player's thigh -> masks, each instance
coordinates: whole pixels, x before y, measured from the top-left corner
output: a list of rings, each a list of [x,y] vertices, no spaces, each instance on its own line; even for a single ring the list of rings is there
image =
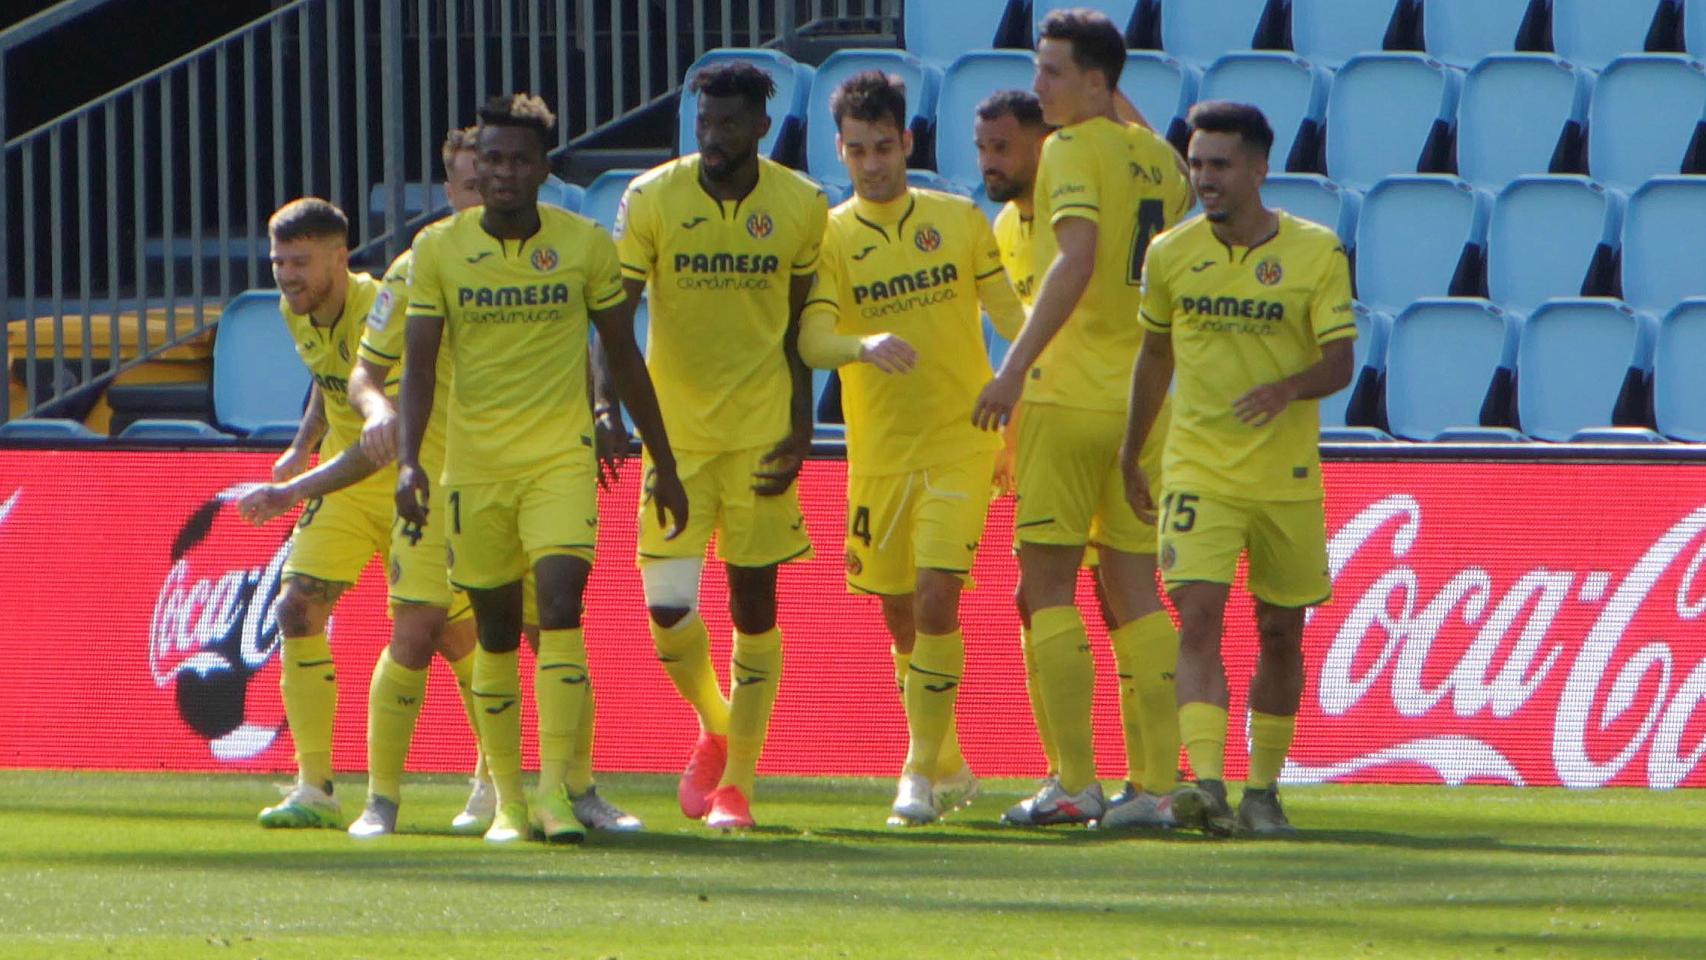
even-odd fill
[[[970,585],[970,575],[984,531],[989,506],[988,479],[994,467],[995,451],[923,471],[923,491],[913,511],[913,555],[916,568],[958,575],[965,584]]]
[[[355,490],[342,490],[321,498],[313,498],[305,503],[293,532],[290,551],[283,569],[284,576],[299,575],[333,583],[354,584],[373,555],[385,556],[390,546],[390,511],[378,496],[357,496]]]
[[[1158,518],[1159,540],[1159,563],[1165,588],[1170,592],[1179,586],[1195,583],[1232,584],[1235,579],[1238,561],[1246,546],[1249,518],[1248,510],[1237,503],[1196,493],[1189,490],[1165,487],[1162,494]]]
[[[685,527],[674,539],[666,539],[668,527],[660,523],[649,490],[654,471],[648,447],[642,453],[643,482],[638,515],[638,558],[641,563],[651,559],[702,558],[717,524],[720,497],[713,466],[714,456],[693,451],[675,451],[678,475],[687,494],[689,519]]]
[[[715,474],[719,500],[717,535],[717,557],[727,564],[739,567],[766,567],[811,556],[811,545],[799,501],[797,482],[776,496],[762,496],[752,489],[756,479],[755,474],[765,467],[763,460],[773,448],[773,444],[719,455],[708,468]]]
[[[1156,527],[1138,517],[1125,497],[1124,479],[1118,463],[1118,451],[1124,429],[1124,415],[1113,413],[1100,423],[1103,448],[1111,453],[1100,475],[1096,510],[1091,527],[1091,541],[1095,544],[1128,554],[1154,556],[1158,550]],[[1159,496],[1159,485],[1153,481],[1160,476],[1158,469],[1151,472],[1151,467],[1159,464],[1143,464],[1146,474],[1152,479],[1151,496]]]
[[[921,475],[916,472],[874,476],[850,476],[848,482],[848,524],[845,539],[846,581],[850,592],[895,596],[911,594],[916,574],[913,551],[912,505],[920,495]]]
[[[1017,462],[1017,492],[1014,540],[1020,544],[1084,546],[1089,540],[1108,453],[1101,448],[1100,437],[1082,415],[1089,411],[1046,404],[1026,404],[1021,418]]]
[[[446,528],[449,522],[448,492],[442,483],[432,486],[427,523],[416,525],[394,515],[391,529],[388,571],[389,601],[393,607],[401,603],[423,604],[449,610],[453,605],[456,593],[450,585],[446,563]],[[464,596],[460,606],[468,607]]]
[[[520,579],[527,572],[528,564],[517,525],[520,494],[520,482],[511,480],[470,484],[447,485],[446,508],[449,523],[445,533],[447,546],[446,555],[450,581],[462,589],[489,590]]]
[[[570,556],[591,564],[596,547],[598,518],[595,459],[589,455],[564,458],[542,469],[521,483],[516,512],[517,531],[526,559],[526,568],[517,579],[522,579],[528,571],[534,571],[542,557]]]
[[[1323,502],[1319,500],[1264,503],[1253,505],[1249,547],[1249,589],[1254,596],[1270,605],[1289,608],[1307,607],[1327,602],[1331,596],[1331,581],[1328,569]]]

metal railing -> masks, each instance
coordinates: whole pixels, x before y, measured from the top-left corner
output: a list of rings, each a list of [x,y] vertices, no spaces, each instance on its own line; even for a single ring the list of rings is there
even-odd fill
[[[351,215],[353,248],[375,260],[396,254],[431,216],[431,184],[438,179],[438,149],[447,128],[472,122],[477,104],[492,94],[520,89],[543,94],[559,115],[558,153],[674,90],[694,58],[715,47],[787,43],[802,25],[828,18],[898,18],[900,0],[293,0],[244,27],[35,129],[12,135],[4,113],[7,53],[103,6],[107,0],[68,0],[0,34],[0,298],[8,323],[8,372],[22,358],[23,416],[104,386],[125,369],[211,330],[220,305],[241,290],[271,284],[265,223],[272,210],[293,197],[312,194],[334,200]],[[102,334],[108,342],[104,358],[94,345]]]

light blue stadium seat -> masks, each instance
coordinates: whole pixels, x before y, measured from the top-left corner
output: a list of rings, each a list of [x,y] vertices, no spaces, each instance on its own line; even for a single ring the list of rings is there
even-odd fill
[[[1137,0],[1032,0],[1033,42],[1037,39],[1037,30],[1047,15],[1057,9],[1086,8],[1098,11],[1108,16],[1123,37],[1130,36],[1134,20],[1142,4]]]
[[[231,442],[233,437],[202,421],[171,419],[139,419],[127,426],[117,437],[121,440],[218,442]]]
[[[1594,427],[1576,431],[1569,439],[1569,443],[1613,444],[1617,445],[1665,443],[1667,439],[1656,431],[1643,427]]]
[[[1431,441],[1450,429],[1500,425],[1506,419],[1519,336],[1519,319],[1486,300],[1429,298],[1414,302],[1394,319],[1386,356],[1385,409],[1391,433],[1405,439]]]
[[[300,420],[281,420],[261,424],[257,426],[246,435],[245,439],[253,442],[286,444],[294,439],[300,424]]]
[[[1437,444],[1468,444],[1481,445],[1493,443],[1529,443],[1529,439],[1516,429],[1507,427],[1464,427],[1444,429],[1432,441]]]
[[[1549,54],[1496,54],[1481,61],[1466,76],[1460,106],[1457,156],[1459,175],[1479,188],[1496,192],[1516,177],[1527,174],[1572,173],[1585,169],[1584,145],[1592,78],[1589,73]]]
[[[907,169],[907,179],[910,186],[947,193],[969,198],[972,194],[972,186],[951,180],[936,172],[923,169]]]
[[[1205,71],[1198,95],[1202,101],[1225,100],[1254,104],[1264,112],[1276,135],[1269,159],[1271,171],[1317,172],[1321,133],[1331,81],[1328,72],[1293,54],[1278,52],[1230,53],[1214,61]]]
[[[1353,311],[1358,334],[1353,344],[1355,362],[1353,380],[1349,386],[1319,401],[1319,417],[1322,428],[1371,428],[1378,422],[1379,391],[1384,380],[1391,320],[1388,316],[1370,311],[1364,304],[1356,303]]]
[[[1480,291],[1490,199],[1458,178],[1436,175],[1412,175],[1384,179],[1365,195],[1358,221],[1356,273],[1359,297],[1373,309],[1396,316],[1416,300],[1428,297],[1479,295]]]
[[[1434,57],[1454,67],[1466,70],[1488,55],[1520,51],[1548,50],[1550,43],[1550,0],[1422,0],[1422,31],[1425,50]]]
[[[759,48],[724,48],[706,52],[689,69],[683,82],[678,118],[678,156],[697,152],[696,124],[698,97],[687,85],[697,71],[713,63],[738,62],[751,63],[768,73],[776,84],[776,91],[766,107],[773,125],[758,146],[762,155],[785,163],[802,152],[807,106],[814,70],[777,51]]]
[[[936,98],[941,75],[938,69],[905,51],[845,49],[830,55],[818,68],[813,78],[808,107],[806,159],[809,174],[825,186],[848,184],[849,178],[836,150],[837,129],[830,109],[831,97],[836,87],[852,75],[870,69],[900,77],[906,86],[907,124],[919,147],[928,147],[931,121],[936,112]]]
[[[1357,191],[1341,186],[1320,174],[1275,174],[1268,177],[1262,188],[1264,203],[1268,206],[1286,210],[1292,214],[1333,229],[1349,250],[1354,250],[1358,217],[1362,198]]]
[[[1329,92],[1326,173],[1341,183],[1365,191],[1385,176],[1417,172],[1446,172],[1449,168],[1449,147],[1455,124],[1461,81],[1459,73],[1421,54],[1385,53],[1353,57],[1338,73]]]
[[[985,187],[981,181],[971,191],[971,199],[993,224],[995,218],[1005,204],[994,201],[989,198]]]
[[[623,194],[631,181],[645,171],[637,169],[606,170],[594,178],[585,190],[580,213],[607,228],[612,230]]]
[[[1415,17],[1414,0],[1291,0],[1291,30],[1294,48],[1298,54],[1316,65],[1335,70],[1352,56],[1387,49],[1386,42],[1389,37],[1401,44],[1390,49],[1412,49],[1416,39],[1412,34]]]
[[[1692,298],[1682,302],[1661,321],[1656,347],[1653,389],[1656,426],[1660,433],[1675,439],[1695,443],[1706,443],[1706,376],[1702,376],[1702,359],[1706,357],[1706,298]]]
[[[974,141],[975,107],[993,92],[1006,89],[1031,90],[1034,72],[1033,57],[1029,52],[1010,50],[972,51],[956,60],[945,72],[937,102],[936,145],[937,169],[944,177],[966,184],[974,184],[981,179]]]
[[[1706,3],[1686,2],[1684,29],[1686,50],[1697,57],[1706,57]]]
[[[1163,49],[1178,59],[1206,64],[1231,51],[1277,48],[1282,38],[1276,35],[1283,23],[1284,4],[1278,0],[1216,0],[1206,3],[1196,0],[1160,0],[1160,36]]]
[[[1488,253],[1488,296],[1506,309],[1526,315],[1547,299],[1562,297],[1592,297],[1616,295],[1615,268],[1621,241],[1623,198],[1584,176],[1540,176],[1518,178],[1495,198],[1489,223]]]
[[[433,220],[449,215],[451,211],[442,183],[424,183],[411,181],[403,183],[403,210],[406,219],[410,220],[430,212]],[[369,190],[368,202],[371,216],[377,221],[383,221],[390,207],[390,187],[388,183],[380,182],[373,185]],[[349,211],[353,219],[355,211]]]
[[[1359,443],[1382,443],[1393,442],[1394,438],[1384,431],[1374,427],[1337,427],[1321,426],[1320,431],[1320,442],[1324,444]]]
[[[539,193],[539,201],[576,213],[580,213],[586,190],[578,185],[566,182],[553,174],[548,176]]]
[[[88,442],[105,440],[104,436],[91,430],[79,421],[65,418],[28,418],[11,420],[0,424],[0,440],[18,440],[64,442]]]
[[[279,295],[276,290],[250,290],[236,296],[225,306],[217,326],[212,361],[212,401],[214,422],[233,433],[246,434],[264,423],[300,419],[309,390],[311,376],[296,354],[294,342],[279,310]]]
[[[1022,8],[1028,6],[1021,0],[957,0],[951,3],[933,2],[911,2],[903,4],[904,49],[927,62],[944,67],[969,50],[981,50],[1001,45],[1006,38],[1002,34],[1010,19],[1022,19]],[[1024,23],[1018,42],[1023,44],[1030,34],[1030,26]]]
[[[1118,85],[1153,128],[1179,147],[1185,145],[1187,134],[1185,117],[1191,105],[1196,102],[1202,73],[1197,67],[1157,51],[1130,51]]]
[[[1639,309],[1661,317],[1681,301],[1706,293],[1706,198],[1706,178],[1668,177],[1651,180],[1630,196],[1624,218],[1622,267],[1623,299]]]
[[[1706,64],[1681,54],[1650,54],[1619,57],[1598,77],[1590,110],[1589,171],[1600,183],[1629,192],[1651,177],[1685,172],[1692,144],[1700,136],[1701,118],[1706,109]]]
[[[1554,50],[1562,57],[1588,69],[1603,70],[1615,59],[1623,55],[1645,51],[1664,52],[1680,50],[1681,0],[1552,0],[1552,35]]]
[[[1537,439],[1561,443],[1584,429],[1612,426],[1643,426],[1652,372],[1657,323],[1650,314],[1639,313],[1618,300],[1578,298],[1547,301],[1522,323],[1517,356],[1517,396],[1522,432]]]

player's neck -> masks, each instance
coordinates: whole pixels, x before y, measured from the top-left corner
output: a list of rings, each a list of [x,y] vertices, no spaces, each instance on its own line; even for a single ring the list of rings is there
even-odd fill
[[[1034,217],[1034,192],[1028,192],[1020,196],[1014,197],[1012,201],[1022,219],[1029,220]]]
[[[1257,201],[1235,218],[1217,223],[1211,223],[1211,230],[1222,243],[1234,247],[1253,247],[1272,237],[1278,228],[1278,215]]]
[[[875,199],[856,194],[857,205],[861,214],[870,219],[875,219],[886,222],[891,222],[900,218],[905,212],[909,198],[910,190],[904,188],[893,197],[885,200]]]
[[[533,203],[515,211],[507,212],[497,211],[490,207],[484,208],[481,217],[481,227],[494,238],[502,240],[525,240],[538,232],[541,224],[537,203]]]
[[[312,324],[318,327],[330,327],[336,324],[343,312],[347,298],[349,273],[340,270],[334,279],[332,288],[320,306],[310,312],[309,317]]]
[[[1105,95],[1090,94],[1079,104],[1065,126],[1075,126],[1099,118],[1117,121],[1118,117],[1113,97]]]
[[[756,187],[760,174],[760,160],[754,154],[749,160],[732,170],[727,180],[720,182],[714,181],[706,176],[701,165],[698,174],[698,181],[701,187],[711,198],[720,202],[739,201],[748,196]]]

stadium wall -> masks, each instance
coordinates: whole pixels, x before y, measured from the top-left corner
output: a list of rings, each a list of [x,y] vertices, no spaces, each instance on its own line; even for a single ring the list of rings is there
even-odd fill
[[[1359,459],[1325,466],[1334,602],[1316,611],[1306,633],[1307,683],[1287,780],[1593,786],[1706,787],[1706,463],[1429,462]],[[271,612],[288,524],[254,530],[236,518],[231,491],[268,473],[273,452],[6,450],[0,461],[0,767],[285,772],[292,764],[278,691],[277,628]],[[786,667],[762,773],[806,775],[893,775],[905,754],[905,729],[876,601],[846,594],[841,581],[845,463],[810,461],[800,485],[818,556],[782,574]],[[606,771],[678,771],[696,726],[653,657],[633,555],[638,464],[628,464],[620,487],[603,498],[601,543],[587,603],[588,642],[597,694],[596,765]],[[1037,776],[1044,767],[1027,708],[1012,597],[1017,569],[1010,558],[1011,500],[995,504],[964,609],[968,657],[958,716],[965,752],[981,775]],[[362,769],[368,672],[387,636],[383,572],[376,563],[341,604],[330,631],[341,674],[335,757],[340,770]],[[474,752],[448,670],[436,664],[409,767],[418,771],[470,770]],[[1095,626],[1097,759],[1104,778],[1123,775],[1112,663],[1103,631]],[[1228,614],[1227,665],[1236,692],[1254,669],[1250,600],[1240,589]],[[721,576],[710,576],[704,604],[718,662],[726,669],[730,631]],[[1242,736],[1228,744],[1228,777],[1244,774]]]

